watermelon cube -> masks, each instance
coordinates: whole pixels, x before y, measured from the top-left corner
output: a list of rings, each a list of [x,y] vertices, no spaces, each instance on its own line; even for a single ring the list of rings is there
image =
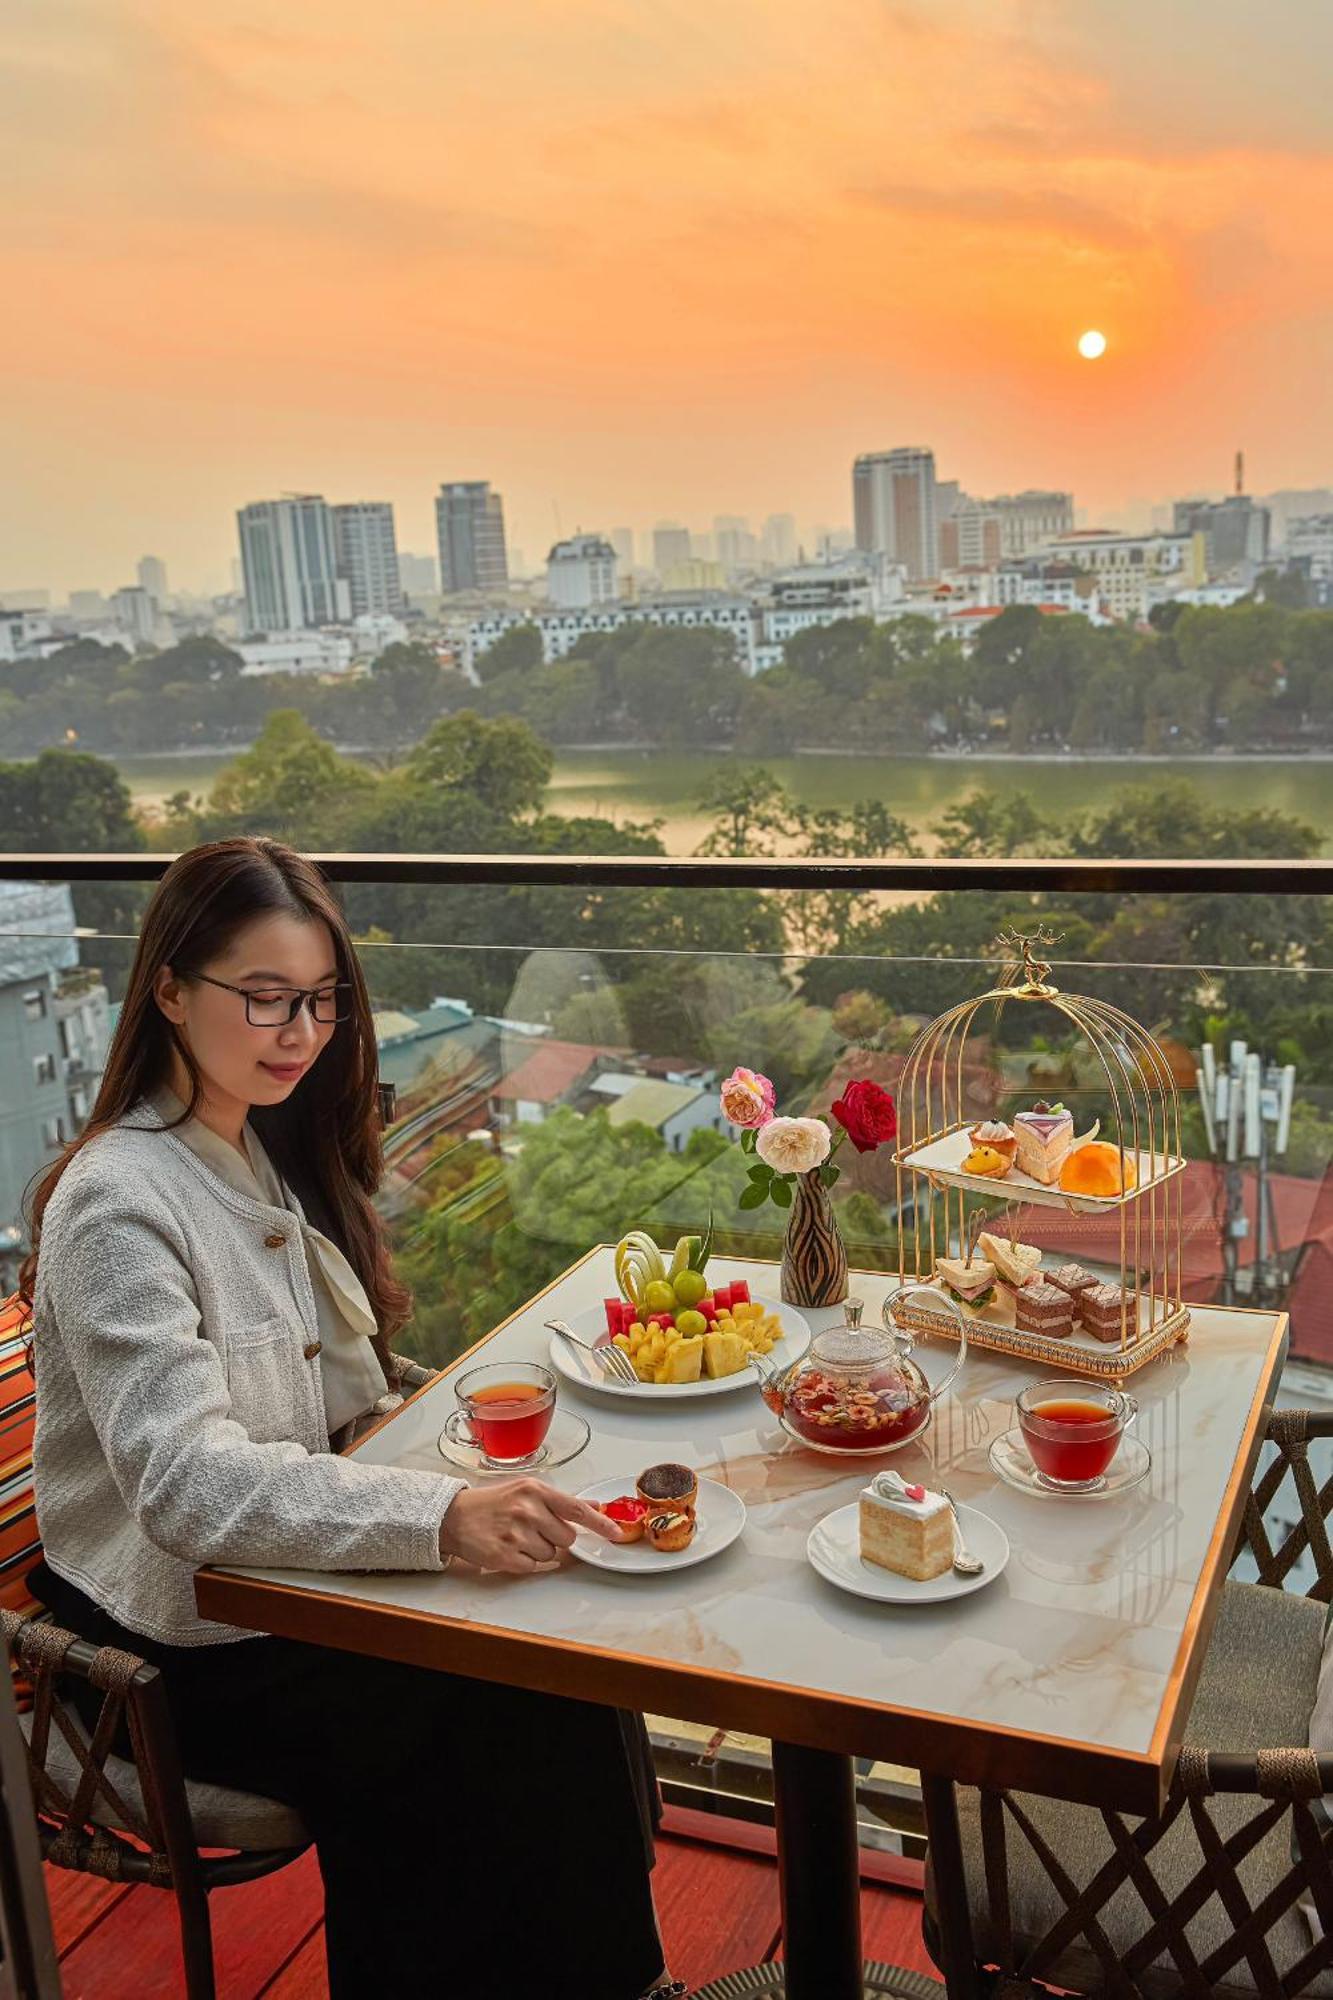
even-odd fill
[[[714,1296],[710,1292],[699,1301],[697,1309],[711,1322],[716,1318],[718,1310]]]
[[[648,1322],[649,1326],[658,1326],[664,1328],[674,1326],[674,1315],[664,1312],[651,1315]]]
[[[713,1295],[715,1306],[718,1311],[730,1310],[733,1300],[733,1288],[729,1286],[714,1286]]]
[[[618,1298],[604,1300],[604,1304],[608,1335],[613,1336],[622,1330],[623,1326],[622,1310],[624,1302]]]
[[[748,1281],[733,1281],[729,1289],[733,1308],[737,1303],[750,1303],[750,1293]]]

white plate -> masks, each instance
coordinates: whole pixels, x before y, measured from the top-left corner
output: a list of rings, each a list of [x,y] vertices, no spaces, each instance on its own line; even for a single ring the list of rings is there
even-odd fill
[[[722,1552],[739,1537],[746,1521],[746,1506],[735,1492],[715,1481],[700,1478],[696,1503],[696,1534],[685,1550],[673,1553],[655,1550],[645,1537],[636,1542],[614,1544],[588,1532],[578,1535],[570,1552],[584,1562],[606,1570],[630,1574],[661,1573],[692,1566]],[[583,1489],[577,1497],[597,1504],[634,1492],[634,1478],[603,1479]]]
[[[1039,1204],[1058,1206],[1076,1212],[1093,1212],[1118,1207],[1181,1171],[1183,1162],[1162,1153],[1135,1152],[1127,1147],[1128,1156],[1136,1161],[1139,1177],[1137,1186],[1126,1195],[1107,1197],[1068,1194],[1057,1185],[1045,1185],[1015,1167],[1003,1178],[962,1172],[962,1163],[973,1147],[967,1130],[960,1130],[893,1156],[903,1167],[935,1176],[949,1184]]]
[[[560,1336],[552,1333],[549,1352],[552,1366],[567,1380],[583,1388],[616,1397],[635,1399],[644,1404],[662,1400],[692,1400],[747,1387],[757,1394],[760,1385],[756,1371],[748,1366],[729,1376],[680,1384],[643,1384],[632,1386],[593,1376],[599,1364],[575,1350]],[[809,1324],[790,1306],[757,1296],[752,1302],[781,1318],[783,1335],[770,1351],[770,1358],[779,1369],[800,1358],[811,1340]],[[605,1308],[598,1304],[568,1318],[572,1331],[591,1343],[607,1339]]]
[[[1063,1487],[1045,1482],[1033,1462],[1020,1428],[1014,1427],[993,1441],[988,1454],[990,1466],[1006,1483],[1020,1491],[1059,1501],[1087,1502],[1118,1498],[1139,1486],[1152,1470],[1150,1449],[1129,1431],[1122,1434],[1118,1452],[1099,1484],[1085,1487]]]
[[[826,1516],[812,1530],[807,1543],[808,1558],[818,1573],[831,1583],[853,1594],[881,1602],[909,1605],[937,1603],[974,1592],[992,1582],[1006,1566],[1010,1552],[1008,1539],[997,1523],[975,1509],[959,1502],[958,1511],[966,1549],[985,1563],[985,1570],[978,1576],[962,1576],[951,1569],[934,1578],[919,1582],[863,1561],[859,1551],[859,1502],[854,1502]]]

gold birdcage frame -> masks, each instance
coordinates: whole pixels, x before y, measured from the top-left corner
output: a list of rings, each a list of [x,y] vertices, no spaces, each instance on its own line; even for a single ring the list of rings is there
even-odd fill
[[[972,1249],[979,1197],[1002,1198],[1002,1212],[1017,1203],[1117,1216],[1121,1321],[1118,1341],[1102,1343],[1077,1325],[1072,1336],[1047,1335],[1010,1324],[1007,1296],[977,1310],[964,1306],[969,1342],[1091,1377],[1120,1381],[1187,1336],[1190,1316],[1181,1291],[1184,1165],[1178,1092],[1169,1062],[1155,1039],[1127,1013],[1103,1000],[1063,993],[1049,981],[1050,966],[1037,954],[1058,941],[1042,931],[1006,934],[1000,941],[1016,955],[994,987],[940,1015],[919,1034],[907,1055],[899,1093],[899,1136],[894,1156],[899,1219],[899,1276],[904,1284],[938,1283],[937,1258]],[[979,1016],[997,1026],[1006,1006],[1040,1004],[1063,1016],[1095,1054],[1111,1105],[1112,1129],[1101,1134],[1118,1148],[1122,1189],[1128,1160],[1136,1166],[1136,1184],[1118,1195],[1092,1196],[1047,1186],[1016,1170],[1002,1180],[962,1172],[975,1119],[964,1108],[966,1053]],[[924,1332],[948,1334],[952,1314],[933,1312],[918,1292],[891,1310],[898,1324]]]

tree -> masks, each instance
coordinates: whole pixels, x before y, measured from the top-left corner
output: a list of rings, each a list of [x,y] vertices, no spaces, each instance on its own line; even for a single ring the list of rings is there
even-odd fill
[[[746,682],[729,635],[709,628],[664,628],[644,626],[636,628],[634,638],[619,658],[617,674],[627,719],[632,730],[657,742],[694,747],[708,747],[732,740]]]
[[[474,659],[474,672],[483,686],[511,673],[526,674],[543,663],[543,645],[540,627],[529,621],[510,626],[486,651]]]
[[[1051,830],[1025,790],[1006,798],[992,791],[977,789],[950,808],[932,828],[941,855],[957,858],[1004,858],[1050,851]]]
[[[30,763],[0,763],[0,843],[19,853],[138,852],[146,846],[144,831],[134,812],[130,794],[112,764],[85,752],[46,750]],[[76,922],[99,931],[135,931],[146,893],[131,884],[75,884],[72,893]]]
[[[794,808],[792,799],[775,775],[764,766],[726,763],[717,768],[697,797],[697,808],[711,817],[714,823],[698,851],[702,855],[741,857],[776,853],[777,843],[789,834]]]
[[[325,820],[358,793],[370,793],[376,781],[367,770],[338,754],[295,709],[284,709],[270,714],[255,745],[222,771],[215,781],[205,822],[213,838],[225,833],[276,833],[300,844],[317,845],[311,836],[320,816]]]
[[[510,719],[488,720],[469,710],[435,725],[403,765],[405,777],[414,785],[437,785],[464,791],[490,810],[507,818],[539,809],[554,765],[551,751],[523,723]]]

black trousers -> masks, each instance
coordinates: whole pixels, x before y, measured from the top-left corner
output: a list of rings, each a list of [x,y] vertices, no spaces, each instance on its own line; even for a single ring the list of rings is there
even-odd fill
[[[617,1710],[271,1637],[198,1648],[163,1646],[129,1631],[43,1564],[33,1576],[34,1593],[66,1627],[94,1643],[122,1646],[161,1668],[186,1776],[282,1799],[298,1808],[314,1836],[325,1889],[325,1930],[331,2000],[365,2000],[379,1992],[466,2000],[633,2000],[661,1974],[662,1955],[651,1898],[641,1773],[635,1768],[634,1737]]]

